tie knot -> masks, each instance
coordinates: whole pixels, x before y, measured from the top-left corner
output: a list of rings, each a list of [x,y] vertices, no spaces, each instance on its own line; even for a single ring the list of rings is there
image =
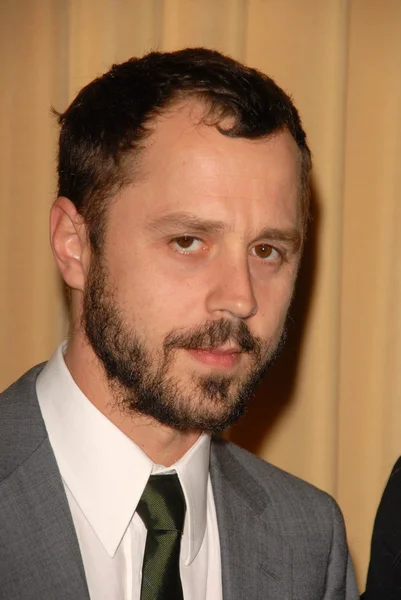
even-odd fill
[[[180,531],[182,534],[186,507],[183,492],[177,474],[164,475],[152,475],[149,479],[142,496],[137,507],[137,511],[148,530],[167,531]]]

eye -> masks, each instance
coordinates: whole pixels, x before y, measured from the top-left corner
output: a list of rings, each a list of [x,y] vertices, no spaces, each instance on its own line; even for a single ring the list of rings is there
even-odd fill
[[[184,235],[179,237],[174,238],[170,243],[173,247],[174,250],[180,253],[185,254],[194,253],[200,250],[204,247],[203,241],[196,237],[187,235]]]
[[[266,243],[262,243],[257,245],[252,248],[252,254],[262,260],[269,261],[274,261],[280,258],[280,254],[277,249]]]

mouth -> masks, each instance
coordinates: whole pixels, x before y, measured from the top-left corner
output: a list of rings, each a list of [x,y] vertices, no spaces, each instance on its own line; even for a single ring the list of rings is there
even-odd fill
[[[229,370],[237,366],[241,359],[242,352],[240,348],[235,346],[222,346],[222,347],[206,349],[201,348],[197,349],[188,349],[187,351],[190,356],[195,360],[208,366]]]

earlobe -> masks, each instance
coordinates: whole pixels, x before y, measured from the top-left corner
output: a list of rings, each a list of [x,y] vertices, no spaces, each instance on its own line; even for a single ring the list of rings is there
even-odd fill
[[[68,198],[62,197],[58,197],[53,204],[50,215],[50,239],[53,252],[57,265],[64,280],[69,287],[73,289],[82,291],[84,288],[88,248],[85,225],[83,219],[72,202]]]

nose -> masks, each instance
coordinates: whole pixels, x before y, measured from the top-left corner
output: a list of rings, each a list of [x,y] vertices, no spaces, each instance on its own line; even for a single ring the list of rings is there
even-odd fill
[[[208,313],[212,315],[220,317],[229,315],[242,319],[246,319],[256,314],[257,310],[257,304],[253,289],[251,277],[248,262],[245,257],[243,260],[229,261],[221,261],[216,267],[213,276],[213,280],[206,301]]]

